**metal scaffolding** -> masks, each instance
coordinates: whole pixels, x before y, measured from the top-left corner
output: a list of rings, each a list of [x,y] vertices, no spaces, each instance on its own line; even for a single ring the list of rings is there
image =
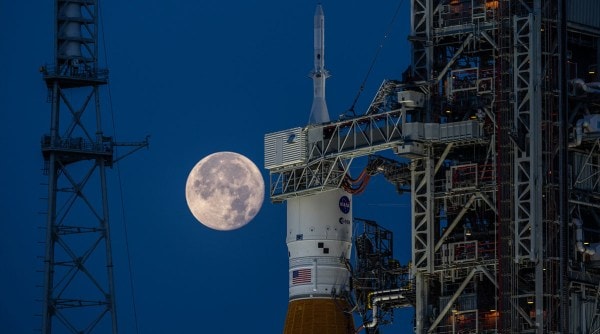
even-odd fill
[[[55,36],[54,63],[40,68],[48,90],[48,100],[51,104],[50,132],[42,136],[41,149],[44,160],[44,172],[48,177],[48,190],[44,268],[44,287],[42,321],[42,333],[62,332],[81,333],[118,333],[111,245],[106,171],[120,158],[115,157],[115,146],[122,145],[115,142],[112,137],[104,135],[100,106],[100,87],[108,83],[108,70],[99,67],[98,54],[98,2],[94,0],[67,1],[57,0],[55,4]],[[138,148],[147,146],[147,142],[126,144]]]
[[[597,72],[600,55],[600,25],[594,15],[600,12],[600,3],[596,1],[540,0],[411,0],[411,66],[401,81],[384,81],[365,115],[313,127],[298,128],[306,146],[286,146],[285,132],[270,134],[265,138],[285,143],[266,150],[284,157],[265,166],[271,171],[271,199],[278,201],[331,187],[342,187],[353,159],[389,149],[410,165],[412,244],[411,276],[414,286],[415,333],[588,333],[600,331],[600,180],[600,77]],[[303,183],[296,182],[299,175],[315,175]]]

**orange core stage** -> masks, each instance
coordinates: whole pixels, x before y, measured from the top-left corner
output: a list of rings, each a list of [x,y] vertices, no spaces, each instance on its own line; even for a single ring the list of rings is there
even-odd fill
[[[348,303],[344,300],[340,299],[324,298],[316,299],[302,299],[290,301],[287,314],[283,334],[353,334],[355,331],[353,320]]]

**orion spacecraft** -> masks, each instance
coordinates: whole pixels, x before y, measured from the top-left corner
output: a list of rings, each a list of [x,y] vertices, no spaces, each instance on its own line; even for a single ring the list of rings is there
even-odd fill
[[[313,102],[309,120],[309,124],[318,124],[328,122],[330,121],[327,106],[325,100],[325,81],[330,76],[328,71],[324,67],[324,14],[321,4],[317,5],[314,17],[314,68],[310,75],[313,80]]]

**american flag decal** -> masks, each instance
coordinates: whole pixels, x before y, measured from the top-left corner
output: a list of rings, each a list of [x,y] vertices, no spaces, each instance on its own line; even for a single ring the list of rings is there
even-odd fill
[[[310,283],[311,281],[311,270],[310,268],[307,268],[303,269],[293,270],[292,275],[292,284],[303,284]]]

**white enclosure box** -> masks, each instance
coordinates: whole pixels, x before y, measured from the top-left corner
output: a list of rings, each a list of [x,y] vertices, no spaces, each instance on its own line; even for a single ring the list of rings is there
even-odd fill
[[[281,167],[288,165],[303,163],[306,161],[306,135],[302,128],[299,127],[272,133],[265,135],[264,143],[265,149],[264,163],[266,169],[271,169]]]
[[[410,159],[415,159],[424,157],[426,153],[424,144],[420,142],[414,141],[406,142],[393,148],[394,153],[400,156]]]
[[[480,126],[479,122],[472,120],[467,120],[469,121],[464,121],[440,124],[440,141],[447,142],[456,140],[460,140],[480,138],[482,135],[480,130]]]
[[[398,102],[403,104],[409,108],[420,108],[424,106],[425,96],[424,94],[420,92],[407,90],[408,91],[402,91],[398,93]]]

